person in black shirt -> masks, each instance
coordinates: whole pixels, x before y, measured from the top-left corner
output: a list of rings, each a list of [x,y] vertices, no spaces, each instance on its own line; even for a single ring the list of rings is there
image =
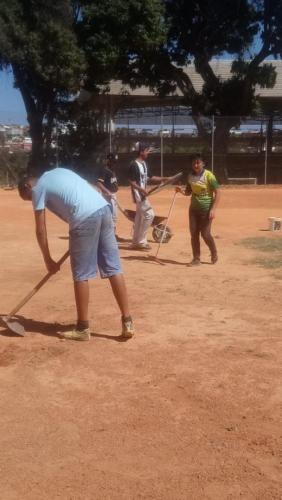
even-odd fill
[[[117,155],[110,153],[106,157],[106,165],[101,168],[99,172],[97,182],[96,180],[96,185],[105,199],[110,203],[111,207],[113,222],[115,231],[116,233],[117,219],[117,207],[116,194],[118,190],[118,183],[115,171]],[[121,239],[116,235],[117,242]]]

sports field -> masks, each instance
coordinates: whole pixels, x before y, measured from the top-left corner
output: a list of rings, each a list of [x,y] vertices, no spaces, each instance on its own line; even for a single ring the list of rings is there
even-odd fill
[[[61,341],[57,333],[71,325],[76,318],[69,262],[20,310],[19,319],[27,331],[24,338],[15,336],[0,324],[0,382],[1,404],[0,446],[1,500],[130,500],[145,499],[164,500],[245,499],[271,500],[282,498],[282,325],[281,321],[282,267],[262,267],[255,262],[263,253],[239,243],[246,238],[282,239],[282,231],[266,232],[269,216],[282,217],[282,187],[223,188],[221,202],[213,227],[219,253],[218,265],[210,265],[208,251],[203,244],[201,267],[186,267],[191,255],[187,226],[187,198],[178,195],[170,223],[174,235],[170,242],[161,248],[159,255],[165,265],[158,264],[141,252],[127,250],[128,242],[121,243],[121,252],[136,329],[136,337],[126,342],[119,341],[120,318],[107,281],[95,280],[91,282],[90,318],[93,334],[90,342]],[[46,272],[35,238],[31,203],[21,201],[16,192],[0,189],[1,246],[0,293],[1,315],[7,314],[34,286]],[[59,259],[67,248],[67,226],[48,212],[48,225],[50,245],[54,258]],[[172,188],[156,194],[151,200],[157,215],[166,215],[174,193]],[[120,213],[117,233],[124,238],[130,238],[131,223]],[[133,209],[129,189],[122,188],[118,197],[123,207]],[[271,262],[273,252],[262,255]],[[156,252],[157,244],[153,242],[152,255]]]

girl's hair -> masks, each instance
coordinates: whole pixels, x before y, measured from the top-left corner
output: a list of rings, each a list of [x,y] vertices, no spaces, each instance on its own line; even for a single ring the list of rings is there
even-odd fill
[[[197,153],[193,155],[192,158],[192,162],[197,161],[195,160],[200,160],[204,162],[203,156],[199,153]]]

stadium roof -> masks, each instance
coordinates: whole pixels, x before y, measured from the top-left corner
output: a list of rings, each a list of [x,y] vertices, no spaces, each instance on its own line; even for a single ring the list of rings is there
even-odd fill
[[[265,61],[272,64],[276,68],[277,74],[276,82],[274,88],[262,88],[257,85],[257,93],[262,97],[278,97],[282,98],[282,60],[271,61]],[[128,85],[124,85],[119,81],[112,81],[110,85],[110,89],[109,93],[112,95],[119,95],[125,92],[131,95],[152,96],[155,94],[147,87],[142,86],[142,87],[132,90]],[[232,61],[228,60],[224,60],[214,60],[211,62],[211,66],[215,74],[224,80],[230,78],[231,74],[231,67]],[[204,83],[202,77],[195,71],[194,65],[188,66],[186,71],[190,78],[196,91],[200,92]],[[180,91],[176,91],[174,95],[180,96],[182,95]]]
[[[85,91],[82,91],[79,99],[83,102],[91,98],[94,103],[99,101],[104,103],[109,96],[113,99],[123,100],[132,106],[150,106],[166,104],[170,105],[179,104],[182,94],[179,89],[165,98],[161,99],[148,87],[142,86],[132,90],[129,85],[125,85],[120,81],[111,81],[109,87],[103,95],[92,95]],[[272,101],[277,103],[282,101],[282,60],[270,60],[265,62],[274,65],[277,73],[276,82],[273,88],[263,88],[257,85],[256,94],[260,97],[262,101]],[[228,79],[231,74],[231,60],[225,60],[219,59],[217,60],[212,60],[210,64],[215,74],[223,79]],[[200,75],[197,73],[193,64],[187,66],[186,71],[190,78],[196,91],[200,93],[204,82]]]

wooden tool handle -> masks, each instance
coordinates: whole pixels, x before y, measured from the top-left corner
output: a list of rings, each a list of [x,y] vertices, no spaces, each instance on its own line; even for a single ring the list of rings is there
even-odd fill
[[[180,179],[183,174],[183,172],[179,172],[179,173],[171,177],[162,183],[158,185],[153,187],[152,189],[148,191],[147,196],[149,196],[161,190],[165,187],[169,185],[174,183],[176,180]]]
[[[8,319],[15,315],[37,292],[50,278],[54,273],[52,273],[48,272],[34,288],[22,299],[20,303],[17,304],[7,317],[7,319]],[[64,261],[68,258],[69,254],[69,249],[60,259],[58,262],[59,265],[62,265]]]
[[[171,205],[170,206],[168,214],[165,225],[163,229],[162,236],[158,246],[157,251],[155,257],[156,260],[161,246],[163,242],[164,237],[168,224],[171,214],[175,201],[177,193],[178,192],[174,192],[174,194]]]

